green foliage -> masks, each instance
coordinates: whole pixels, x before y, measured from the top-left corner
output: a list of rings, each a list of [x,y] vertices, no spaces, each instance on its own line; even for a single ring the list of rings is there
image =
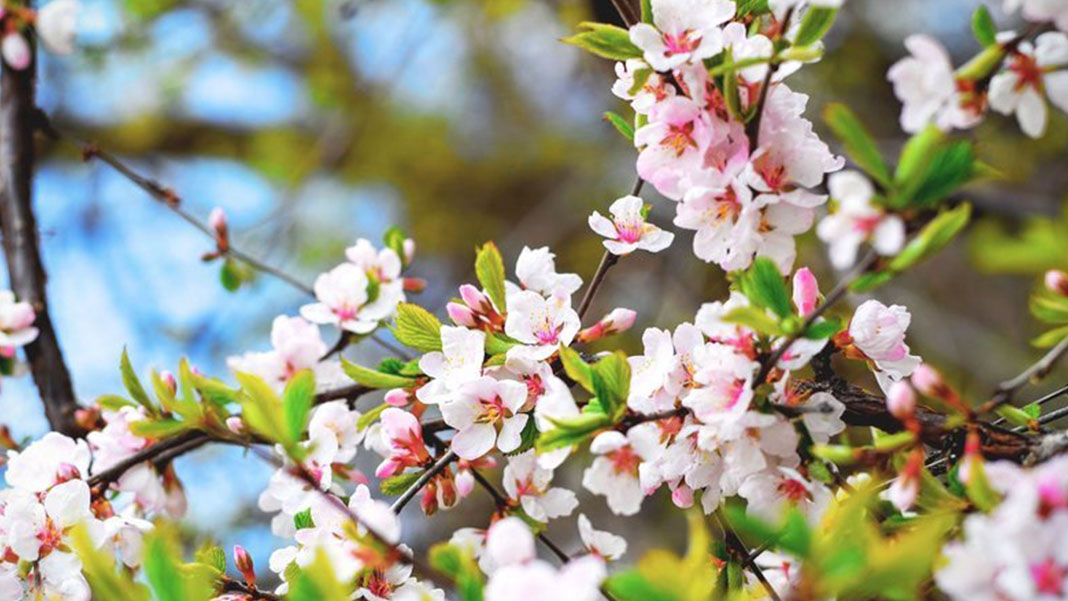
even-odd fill
[[[616,60],[624,60],[632,58],[639,58],[643,55],[642,50],[631,42],[628,31],[617,26],[599,23],[585,22],[579,24],[579,27],[585,30],[561,41],[586,50],[601,57]]]
[[[1001,502],[1001,496],[993,488],[985,472],[984,463],[981,459],[966,462],[969,472],[965,489],[968,499],[983,512],[990,512]]]
[[[287,435],[289,440],[298,441],[303,437],[308,422],[308,418],[315,395],[315,382],[313,372],[309,369],[305,369],[296,373],[290,380],[285,387],[282,400]]]
[[[977,172],[977,164],[971,142],[963,140],[947,140],[942,132],[932,125],[911,137],[902,151],[894,177],[894,190],[888,202],[892,208],[919,207],[930,207],[975,176]]]
[[[206,601],[214,596],[213,580],[215,576],[213,567],[200,564],[183,565],[177,534],[172,528],[157,523],[157,527],[145,535],[143,569],[157,601]]]
[[[733,530],[741,537],[756,545],[770,545],[801,558],[807,557],[810,552],[813,534],[804,517],[796,508],[790,508],[784,515],[780,524],[774,526],[747,514],[744,508],[737,505],[729,505],[724,512],[727,521]]]
[[[754,306],[770,310],[780,318],[784,318],[792,315],[790,296],[781,274],[773,261],[765,257],[759,257],[753,263],[749,270],[739,278],[741,290]]]
[[[786,334],[779,321],[770,316],[766,310],[753,306],[744,306],[733,309],[722,318],[725,322],[738,324],[751,329],[759,333],[772,336],[780,336]]]
[[[997,28],[986,6],[981,4],[973,13],[971,21],[972,32],[976,40],[985,47],[997,44],[996,38]]]
[[[234,259],[227,257],[221,264],[219,275],[220,281],[224,289],[230,292],[234,292],[238,290],[242,284],[243,280],[243,274],[238,264]]]
[[[134,582],[126,570],[117,568],[113,553],[104,549],[99,549],[94,545],[84,524],[77,524],[70,532],[71,547],[82,563],[82,570],[92,590],[94,599],[111,599],[127,601],[149,601],[149,592],[145,586]]]
[[[568,347],[561,347],[559,354],[560,359],[565,371],[566,375],[581,386],[590,393],[594,393],[592,370],[589,365],[581,357],[578,352]]]
[[[221,574],[225,573],[227,564],[226,554],[222,548],[217,545],[210,542],[206,542],[195,552],[195,562],[203,564],[213,569],[216,573]]]
[[[1031,341],[1033,345],[1040,348],[1048,348],[1056,345],[1068,336],[1068,298],[1053,292],[1042,286],[1033,293],[1029,301],[1029,308],[1033,316],[1042,322],[1056,326]]]
[[[383,403],[366,412],[358,418],[356,423],[358,431],[362,431],[371,426],[374,422],[378,420],[382,412],[391,406],[387,404]]]
[[[593,365],[591,371],[593,390],[603,409],[612,421],[616,422],[621,419],[626,411],[626,401],[629,394],[630,378],[630,367],[625,354],[621,350],[603,357]]]
[[[131,433],[140,437],[152,439],[159,439],[171,436],[179,433],[189,428],[188,424],[171,418],[159,418],[134,421],[129,424]]]
[[[394,251],[401,260],[403,265],[407,267],[407,261],[404,249],[404,242],[407,237],[403,230],[396,226],[392,226],[383,233],[383,244],[388,248]]]
[[[429,560],[431,567],[447,576],[455,585],[456,592],[460,601],[482,601],[484,580],[482,572],[474,558],[467,550],[456,545],[446,544],[436,544],[429,551]]]
[[[443,348],[440,336],[441,322],[432,314],[418,305],[407,303],[399,303],[396,316],[394,334],[398,341],[405,345],[422,352],[439,351]]]
[[[501,333],[490,332],[486,334],[485,352],[490,355],[498,355],[506,353],[513,347],[521,343]]]
[[[309,508],[295,514],[294,513],[293,520],[295,529],[298,530],[315,527],[314,520],[311,515],[311,509]]]
[[[346,591],[344,586],[338,581],[331,563],[324,550],[320,549],[312,563],[304,568],[297,568],[293,571],[291,579],[286,578],[290,585],[290,590],[286,598],[290,601],[348,601],[350,596]]]
[[[817,42],[823,37],[832,25],[837,14],[838,9],[814,6],[810,6],[809,10],[805,12],[799,29],[796,35],[794,43],[798,46],[808,46]]]
[[[282,444],[290,455],[298,453],[297,445],[298,439],[292,436],[287,412],[282,401],[262,378],[243,372],[234,372],[242,387],[240,398],[243,419],[250,429],[270,441]]]
[[[686,555],[681,558],[666,550],[653,550],[641,558],[635,567],[612,574],[604,585],[611,595],[619,601],[711,601],[716,587],[716,572],[714,568],[714,557],[710,554],[711,540],[703,517],[698,510],[687,511],[689,542]]]
[[[1068,267],[1068,205],[1057,218],[1031,217],[1024,221],[1018,232],[1008,232],[997,219],[986,219],[978,222],[971,232],[969,243],[970,254],[979,269],[993,273],[1037,274],[1049,269]]]
[[[505,284],[506,275],[502,257],[496,245],[492,242],[487,242],[477,250],[475,265],[476,276],[485,291],[497,309],[502,312],[507,311],[506,304]]]
[[[550,419],[555,428],[542,433],[537,439],[536,447],[539,452],[544,452],[578,445],[595,433],[611,425],[612,421],[604,412],[584,412],[576,417]]]
[[[866,274],[852,283],[851,289],[856,292],[868,291],[880,286],[902,272],[937,253],[962,231],[970,219],[971,207],[970,203],[963,203],[953,208],[943,211],[924,227],[905,247],[897,256],[892,259],[882,270]]]
[[[361,385],[375,389],[410,388],[414,386],[416,382],[415,378],[408,377],[371,369],[353,363],[342,357],[341,362],[344,373]]]
[[[133,368],[125,348],[124,347],[121,357],[120,364],[120,368],[123,384],[131,398],[146,409],[147,412],[150,416],[159,414],[159,410],[148,395],[141,383]]]
[[[629,141],[633,142],[634,136],[634,128],[631,123],[617,113],[611,111],[607,111],[602,115],[606,120],[614,126],[617,131]]]
[[[881,185],[888,188],[892,183],[890,175],[882,156],[873,138],[856,116],[846,105],[838,103],[830,103],[824,111],[824,121],[843,145],[846,152],[854,163]]]
[[[653,22],[652,0],[640,0],[641,21],[648,24],[652,24]]]
[[[380,489],[383,494],[390,496],[400,495],[405,491],[422,475],[422,471],[415,471],[398,474],[385,479],[380,482]]]

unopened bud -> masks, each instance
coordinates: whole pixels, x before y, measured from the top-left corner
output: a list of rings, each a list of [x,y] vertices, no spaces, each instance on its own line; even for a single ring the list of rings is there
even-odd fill
[[[446,310],[450,318],[456,325],[472,328],[477,327],[478,323],[477,317],[474,311],[470,308],[464,305],[455,302],[451,302],[446,304]]]
[[[416,251],[416,245],[413,239],[408,238],[403,241],[402,248],[404,255],[404,261],[405,265],[410,264],[414,258],[414,255]]]
[[[162,370],[159,375],[160,379],[167,387],[172,395],[176,394],[177,388],[177,382],[173,373],[168,370]]]
[[[209,215],[208,220],[210,226],[214,231],[217,237],[221,239],[226,239],[228,234],[228,226],[226,216],[223,210],[219,206],[212,209]]]
[[[585,343],[591,342],[606,336],[615,335],[623,332],[629,329],[633,324],[637,315],[633,310],[622,308],[616,308],[592,326],[581,331],[578,335],[578,341]]]
[[[455,478],[456,491],[461,498],[466,497],[473,491],[475,483],[474,477],[470,470],[459,470]]]
[[[393,407],[404,407],[408,405],[410,401],[410,395],[407,390],[400,388],[396,388],[388,391],[384,398],[385,403]]]
[[[694,497],[692,488],[685,484],[681,484],[673,490],[671,496],[672,501],[677,507],[685,509],[691,507],[694,501]]]
[[[9,346],[0,347],[0,357],[3,357],[5,359],[11,359],[15,357],[16,353],[16,348]]]
[[[1068,296],[1068,274],[1060,270],[1050,270],[1045,273],[1044,280],[1046,288],[1053,292],[1062,296]]]
[[[256,577],[252,558],[245,548],[240,545],[233,546],[233,554],[236,567],[244,578],[246,583],[251,587],[255,587]]]
[[[427,288],[427,280],[420,278],[403,278],[403,289],[407,292],[421,292]]]
[[[247,430],[241,416],[231,416],[226,419],[225,423],[228,429],[233,433],[239,435],[243,435],[247,433]]]
[[[31,56],[30,48],[26,40],[20,32],[12,31],[5,35],[0,45],[0,52],[5,63],[15,70],[23,70],[30,64]]]
[[[800,269],[794,274],[793,281],[793,291],[792,300],[800,316],[805,317],[812,313],[815,309],[818,301],[819,292],[817,280],[810,270],[806,267]]]
[[[74,465],[69,463],[60,463],[56,472],[56,478],[57,482],[64,482],[81,478],[80,470]]]
[[[463,284],[459,289],[461,297],[467,306],[476,311],[484,313],[488,313],[492,309],[492,304],[488,296],[481,291],[476,287],[470,284]]]
[[[941,398],[945,393],[947,387],[940,373],[928,364],[919,364],[911,376],[912,385],[921,393],[927,396],[935,398]]]
[[[905,381],[898,381],[891,386],[887,394],[886,404],[889,411],[893,416],[899,420],[904,421],[912,417],[917,401],[915,392],[911,386]]]

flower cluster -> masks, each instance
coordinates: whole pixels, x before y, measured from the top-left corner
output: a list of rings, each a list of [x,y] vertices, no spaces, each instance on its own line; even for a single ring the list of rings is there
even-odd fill
[[[762,30],[751,31],[741,20],[734,22],[736,3],[726,0],[697,3],[681,0],[659,0],[652,3],[652,23],[638,23],[630,29],[630,38],[644,56],[616,64],[618,78],[612,92],[631,103],[640,125],[634,133],[638,174],[676,204],[675,226],[696,231],[693,246],[696,256],[729,271],[746,268],[756,256],[772,257],[783,273],[790,272],[796,255],[794,237],[812,227],[815,208],[825,203],[827,196],[813,191],[828,173],[842,168],[843,160],[833,155],[803,116],[808,96],[790,90],[781,80],[800,66],[797,62],[781,62],[774,49],[778,38],[791,35],[788,17],[794,11],[783,11]],[[615,218],[618,242],[658,246],[663,236],[639,237],[640,229],[625,224],[640,223],[632,212]],[[710,70],[707,64],[723,64],[746,61],[739,69]]]
[[[309,369],[314,372],[317,385],[324,388],[337,388],[341,382],[346,381],[338,360],[327,360],[328,349],[322,338],[319,327],[303,318],[280,315],[273,320],[270,337],[272,350],[263,352],[249,352],[239,356],[230,357],[227,362],[232,371],[249,373],[260,377],[278,392],[282,391],[287,383],[300,371]]]
[[[985,470],[991,484],[1004,498],[990,514],[972,514],[965,519],[962,540],[947,544],[943,551],[948,563],[934,575],[938,586],[952,598],[985,601],[1021,601],[1028,600],[1051,601],[1063,599],[1068,589],[1068,542],[1063,534],[1068,530],[1068,458],[1061,456],[1029,471],[1007,462],[987,463]]]

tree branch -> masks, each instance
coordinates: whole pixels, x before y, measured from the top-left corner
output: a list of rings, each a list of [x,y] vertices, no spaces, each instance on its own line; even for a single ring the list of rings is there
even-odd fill
[[[32,204],[32,184],[35,156],[34,134],[35,94],[35,63],[22,70],[12,69],[4,62],[0,79],[0,193],[0,225],[11,288],[20,300],[30,302],[36,313],[35,327],[40,331],[37,339],[24,348],[33,378],[43,402],[46,416],[52,429],[74,437],[84,431],[76,424],[75,413],[78,406],[70,376],[49,314],[46,292],[46,274],[40,253],[38,230]]]

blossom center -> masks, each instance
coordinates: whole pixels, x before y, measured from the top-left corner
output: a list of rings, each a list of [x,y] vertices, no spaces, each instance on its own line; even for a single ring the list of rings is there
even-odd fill
[[[671,149],[675,152],[676,157],[681,157],[686,151],[688,147],[697,148],[697,143],[693,137],[693,133],[695,125],[692,120],[682,124],[670,124],[668,127],[668,132],[661,141],[661,145],[665,146]]]
[[[1030,567],[1031,575],[1035,585],[1036,591],[1042,593],[1060,597],[1064,592],[1064,580],[1066,575],[1068,575],[1068,568],[1055,563],[1053,559],[1049,558],[1041,563],[1034,564]]]
[[[1043,75],[1043,70],[1037,63],[1034,57],[1024,54],[1018,53],[1014,57],[1008,68],[1017,75],[1017,81],[1014,89],[1018,92],[1029,86],[1034,87],[1037,91],[1042,91]]]
[[[793,503],[797,503],[801,501],[811,499],[809,492],[806,486],[800,481],[792,479],[783,479],[778,486],[778,491],[786,498]]]
[[[491,399],[479,399],[479,403],[481,404],[482,412],[478,421],[486,423],[494,423],[502,419],[507,418],[512,416],[512,412],[505,406],[503,401],[498,394]]]
[[[695,50],[702,40],[700,35],[694,36],[694,31],[690,28],[680,33],[674,34],[664,33],[662,37],[666,48],[665,53],[666,56],[672,56],[689,53]]]
[[[607,454],[607,455],[613,466],[614,473],[618,475],[627,474],[637,476],[641,458],[630,445],[626,445],[618,449]]]

